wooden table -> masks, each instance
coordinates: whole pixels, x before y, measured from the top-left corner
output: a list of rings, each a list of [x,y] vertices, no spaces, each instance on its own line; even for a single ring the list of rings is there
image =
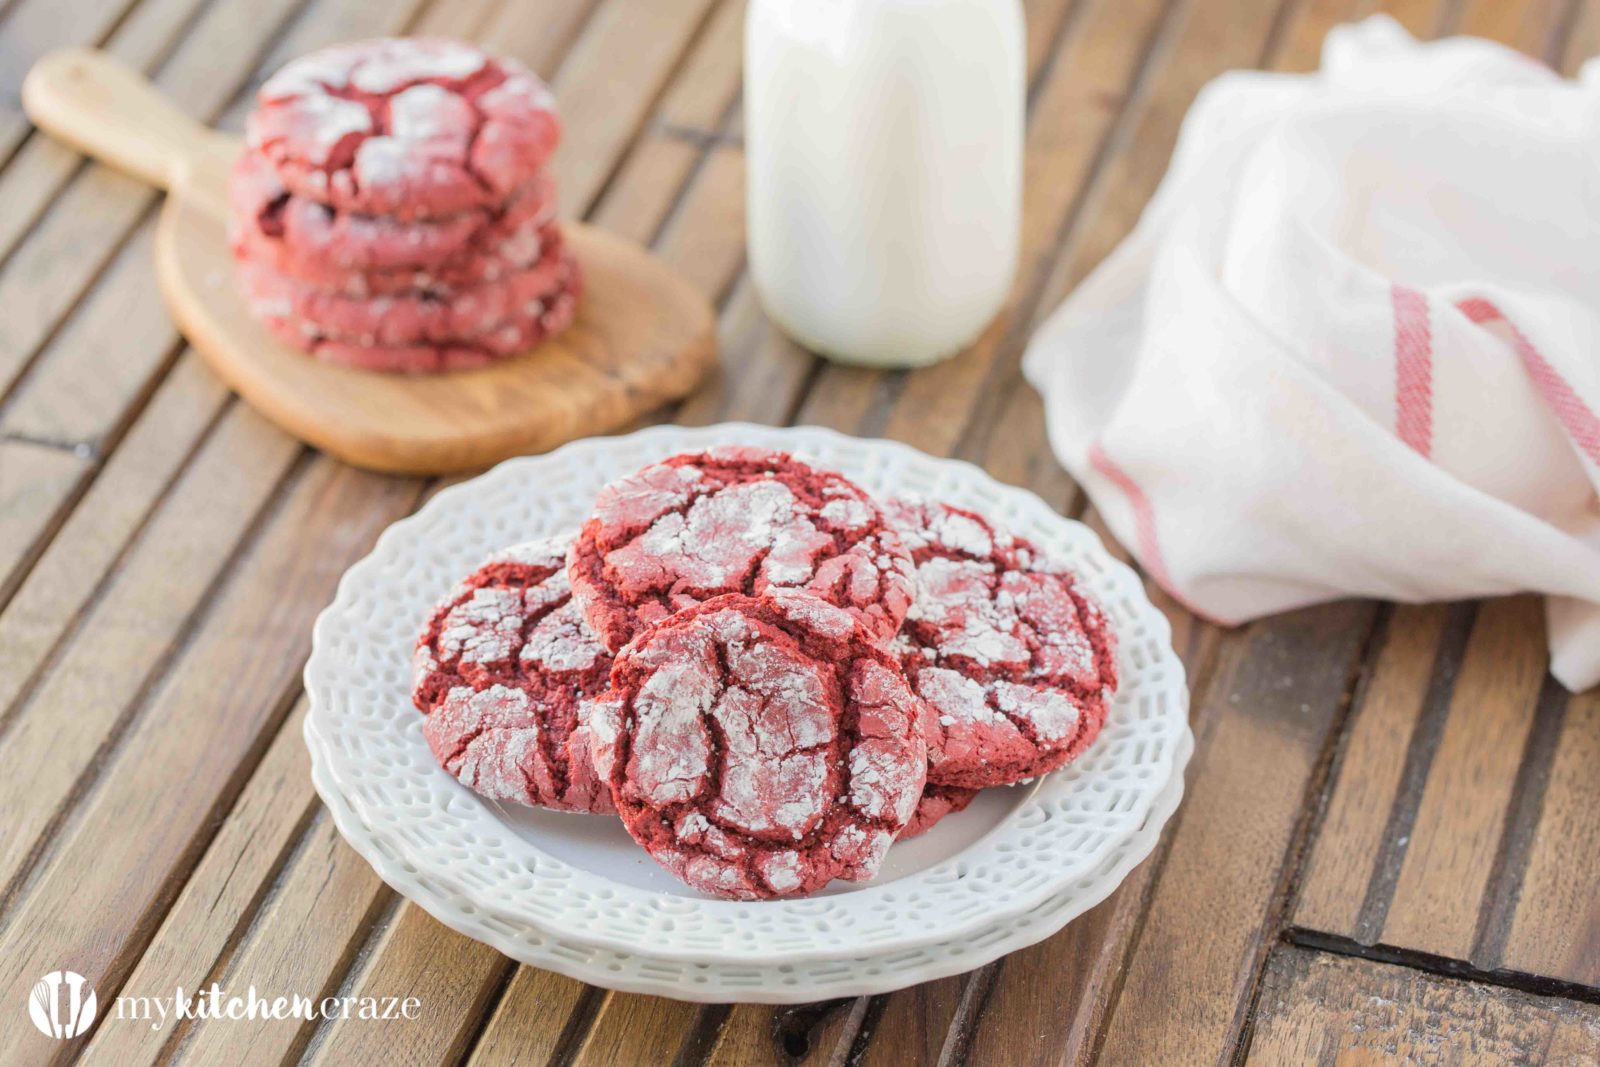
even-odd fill
[[[96,1062],[541,1063],[1104,1063],[1331,1062],[1337,1049],[1444,1061],[1595,1062],[1600,1050],[1600,695],[1570,696],[1547,677],[1539,604],[1527,598],[1433,608],[1340,603],[1225,632],[1195,620],[1155,589],[1193,680],[1196,752],[1185,801],[1157,851],[1113,897],[1053,938],[974,973],[886,996],[792,1009],[694,1005],[608,992],[522,966],[446,930],[386,888],[338,838],[308,781],[299,678],[312,622],[344,569],[436,486],[357,472],[299,446],[229,395],[186,348],[161,309],[150,261],[154,194],[30,131],[15,94],[28,63],[48,47],[96,41],[145,70],[195,115],[237,129],[256,80],[291,56],[338,39],[397,32],[462,35],[523,59],[553,78],[570,125],[557,167],[566,209],[652,246],[720,304],[723,372],[666,419],[820,423],[969,459],[1094,525],[1097,516],[1046,450],[1039,401],[1017,370],[1028,332],[1128,230],[1160,177],[1185,110],[1201,84],[1228,67],[1311,68],[1325,29],[1373,6],[1356,0],[1033,0],[1028,5],[1032,105],[1022,272],[1006,315],[955,361],[907,375],[823,365],[767,325],[743,268],[739,2],[697,0],[9,0],[0,37],[0,574],[0,1062],[39,1063],[83,1053]],[[20,1016],[37,976],[64,966],[89,976],[105,1016],[116,994],[154,995],[218,983],[229,991],[418,997],[419,1021],[197,1021],[156,1029],[113,1018],[70,1044],[43,1039]],[[1581,0],[1396,0],[1389,9],[1419,34],[1464,30],[1500,39],[1569,71],[1600,47],[1600,4]]]

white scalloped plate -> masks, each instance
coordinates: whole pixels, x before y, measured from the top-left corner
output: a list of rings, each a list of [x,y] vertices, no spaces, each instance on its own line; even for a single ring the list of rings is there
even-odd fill
[[[482,909],[452,888],[422,874],[389,842],[372,835],[322,773],[327,763],[314,758],[319,742],[312,733],[314,785],[327,802],[337,828],[390,886],[455,931],[486,944],[520,962],[607,989],[707,1003],[741,1002],[791,1004],[879,994],[964,973],[1043,940],[1106,898],[1153,849],[1184,791],[1183,772],[1192,751],[1192,740],[1181,741],[1172,779],[1157,797],[1141,828],[1109,854],[1100,866],[1036,908],[1014,918],[992,923],[963,937],[909,949],[849,958],[807,960],[771,965],[756,961],[735,964],[665,959],[573,944],[492,908]]]
[[[1043,905],[1092,873],[1141,829],[1190,739],[1183,669],[1170,646],[1170,629],[1131,570],[1110,556],[1088,528],[1058,515],[1030,492],[1002,485],[967,463],[934,459],[898,443],[855,439],[817,428],[782,429],[728,423],[703,429],[663,426],[622,437],[581,440],[548,455],[510,460],[478,478],[443,491],[416,514],[389,527],[369,556],[346,572],[334,602],[317,620],[305,680],[312,705],[306,728],[319,778],[346,803],[369,835],[394,844],[419,879],[450,887],[474,907],[575,945],[654,959],[766,965],[878,955],[960,938]],[[1101,601],[1118,632],[1121,685],[1103,733],[1082,759],[1027,786],[985,792],[968,811],[945,820],[926,836],[894,846],[880,876],[868,884],[837,883],[810,899],[749,903],[714,900],[678,884],[629,841],[615,820],[500,807],[480,800],[436,765],[408,697],[410,648],[427,610],[462,575],[503,544],[576,528],[601,485],[667,455],[734,443],[782,448],[851,477],[876,495],[915,492],[982,511],[1071,566]]]

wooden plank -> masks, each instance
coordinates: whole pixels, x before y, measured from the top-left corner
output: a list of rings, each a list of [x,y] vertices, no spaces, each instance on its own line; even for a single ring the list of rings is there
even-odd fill
[[[100,42],[116,25],[136,0],[25,0],[6,12],[0,26],[6,46],[0,54],[0,158],[8,157],[28,131],[28,122],[20,107],[20,87],[28,69],[36,59],[51,49],[73,44]]]
[[[591,1024],[576,1047],[571,1062],[574,1067],[610,1067],[617,1064],[670,1064],[678,1061],[687,1042],[693,1038],[706,1013],[716,1011],[701,1006],[659,997],[611,994],[604,997]],[[538,1009],[536,1000],[520,999],[514,1003],[502,1003],[502,1009],[525,1013]],[[512,1055],[492,1062],[511,1064],[532,1062],[531,1058]]]
[[[362,858],[344,844],[325,809],[318,808],[304,842],[272,891],[269,901],[222,973],[213,979],[235,996],[253,987],[269,1002],[280,996],[302,995],[318,1003],[337,992],[337,983],[366,929],[392,894]],[[291,1019],[208,1019],[194,1023],[178,1036],[185,1042],[175,1062],[203,1065],[227,1062],[254,1063],[290,1062],[303,1049],[315,1026],[311,1020]],[[390,1038],[400,1047],[427,1022],[420,1020],[391,1020]]]
[[[659,0],[646,6],[621,0],[606,0],[591,16],[553,82],[563,115],[565,140],[551,167],[559,187],[563,213],[580,217],[587,213],[623,152],[645,122],[659,94],[711,8],[713,0]]]
[[[1600,5],[1589,2],[1577,4],[1577,14],[1567,40],[1559,67],[1567,76],[1574,76],[1583,63],[1592,58],[1600,55]]]
[[[0,269],[0,304],[9,312],[0,322],[0,393],[6,390],[77,302],[81,294],[155,200],[153,189],[98,163],[83,169],[56,199],[47,213]],[[154,82],[186,112],[206,121],[216,115],[243,85],[263,44],[262,30],[284,19],[295,9],[295,0],[217,0],[184,34],[182,43],[155,75]]]
[[[1275,951],[1266,971],[1258,1019],[1246,1062],[1267,1065],[1294,1063],[1356,1064],[1401,1062],[1462,1065],[1534,1063],[1576,1067],[1600,1061],[1600,1006],[1446,978],[1403,967],[1287,948]]]
[[[578,1016],[590,993],[583,984],[548,971],[524,966],[518,967],[470,1059],[472,1065],[509,1064],[542,1064],[554,1061],[566,1035],[585,1020]]]
[[[181,341],[165,310],[153,267],[154,224],[142,225],[115,255],[107,271],[43,353],[34,373],[23,379],[0,418],[0,425],[5,431],[76,444],[88,450],[100,450],[155,375],[166,366]]]
[[[493,53],[517,58],[543,76],[549,77],[568,52],[596,5],[597,0],[474,0],[486,10],[487,19],[467,25],[460,15],[472,5],[451,0],[447,3],[435,3],[414,32],[423,35],[442,34],[474,39]]]
[[[85,617],[66,647],[43,646],[41,660],[20,664],[15,686],[38,672],[39,680],[0,738],[0,752],[10,769],[0,780],[0,808],[9,814],[0,830],[0,885],[10,886],[27,868],[33,851],[48,844],[42,840],[105,745],[114,742],[131,707],[138,704],[162,659],[233,555],[233,546],[246,534],[299,447],[246,408],[232,410],[139,537],[123,566],[89,606]],[[71,729],[62,727],[70,708]]]
[[[89,457],[61,448],[19,440],[0,440],[0,598],[17,583],[20,572],[31,560],[35,544],[50,532],[57,503],[71,495],[79,486],[91,465]]]
[[[1271,937],[1283,865],[1293,843],[1321,753],[1344,699],[1375,610],[1366,604],[1340,604],[1273,617],[1225,637],[1217,674],[1196,712],[1197,752],[1188,774],[1189,788],[1119,997],[1106,1027],[1101,1053],[1111,1062],[1193,1062],[1225,1059],[1242,1022],[1241,1011]]]
[[[380,938],[341,995],[415,997],[424,1006],[426,1025],[408,1032],[406,1046],[409,1061],[420,1064],[457,1063],[477,1037],[480,1023],[493,996],[515,965],[492,949],[446,928],[415,906],[406,903],[380,931]],[[306,1061],[327,1067],[390,1062],[395,1048],[391,1031],[383,1024],[354,1018],[331,1021],[311,1046]],[[571,1006],[562,999],[583,987],[571,982],[572,991],[551,987],[550,1014],[558,1031]]]
[[[307,709],[303,699],[272,743],[124,985],[127,996],[165,996],[179,987],[191,992],[219,970],[235,948],[244,921],[256,908],[318,808],[309,785],[309,757],[300,732]],[[157,1028],[128,1022],[98,1028],[84,1051],[84,1062],[112,1064],[154,1062],[178,1030],[171,1022]]]
[[[813,357],[787,338],[765,315],[748,273],[741,275],[724,308],[719,328],[719,365],[696,392],[676,412],[674,420],[685,425],[705,425],[722,421],[745,421],[776,424],[788,423],[797,399],[803,395],[814,366]]]
[[[192,355],[179,363],[150,404],[147,414],[97,476],[84,497],[52,539],[0,615],[0,712],[11,707],[26,683],[73,619],[78,617],[116,559],[223,406],[226,393]],[[67,495],[64,490],[36,507],[31,504],[19,511],[49,515]],[[0,713],[0,727],[9,718]]]
[[[1365,934],[1359,927],[1366,898],[1384,853],[1386,831],[1400,792],[1411,742],[1439,673],[1437,662],[1445,643],[1450,610],[1439,606],[1398,608],[1391,621],[1373,673],[1348,726],[1329,801],[1303,874],[1293,920],[1300,926],[1360,939]]]
[[[317,459],[296,479],[260,536],[250,544],[185,646],[111,752],[89,790],[55,833],[0,934],[0,988],[9,988],[68,961],[107,998],[121,987],[178,887],[209,838],[214,813],[231,805],[257,753],[283,721],[303,663],[311,620],[328,600],[343,569],[370,546],[380,528],[414,505],[418,484],[366,475]],[[0,1050],[0,1063],[41,1061],[54,1043],[33,1031]],[[54,705],[80,712],[84,704]],[[182,513],[192,518],[205,504]]]
[[[1574,696],[1567,707],[1531,845],[1505,949],[1497,964],[1510,969],[1600,987],[1600,868],[1592,861],[1600,852],[1600,728],[1600,689]]]
[[[1559,61],[1567,13],[1571,6],[1570,0],[1468,0],[1463,10],[1456,32],[1496,40],[1529,55],[1551,61]]]
[[[1517,597],[1488,602],[1481,609],[1468,646],[1439,745],[1431,764],[1399,877],[1381,932],[1384,944],[1462,959],[1470,958],[1490,885],[1489,881],[1546,668],[1547,650],[1542,640],[1541,607],[1533,597]]]
[[[7,255],[83,161],[76,152],[47,136],[30,136],[0,172],[0,255]],[[205,0],[141,0],[103,43],[104,49],[138,69],[149,71],[170,49],[176,36]],[[0,144],[8,153],[30,128],[14,104],[21,80],[8,86]],[[81,35],[79,42],[93,41],[94,27],[75,23],[62,3],[44,0],[53,13],[52,27]],[[6,78],[12,69],[25,71],[24,57],[17,55],[14,68],[8,64]],[[41,54],[37,49],[26,49],[28,63]],[[0,28],[10,41],[10,26]],[[101,10],[115,10],[111,5],[101,4]]]
[[[848,1049],[851,1036],[861,1032],[870,1002],[868,998],[850,998],[821,1003],[774,1009],[760,1004],[734,1004],[705,1059],[706,1067],[751,1067],[758,1064],[774,1067],[810,1067],[832,1062],[835,1049]]]

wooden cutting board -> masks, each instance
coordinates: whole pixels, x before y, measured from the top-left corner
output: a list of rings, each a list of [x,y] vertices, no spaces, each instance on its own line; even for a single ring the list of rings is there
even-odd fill
[[[156,267],[163,294],[180,328],[219,376],[273,422],[304,441],[357,466],[386,472],[432,474],[481,468],[513,455],[542,451],[579,437],[608,432],[690,391],[715,358],[714,312],[706,298],[639,246],[593,227],[567,222],[563,230],[585,273],[585,289],[574,325],[531,352],[484,369],[422,376],[391,375],[324,363],[275,341],[252,317],[234,283],[234,265],[227,238],[226,175],[241,147],[238,140],[201,126],[172,106],[137,72],[98,50],[68,49],[46,55],[32,68],[23,85],[23,104],[34,123],[78,149],[169,192],[156,237]]]

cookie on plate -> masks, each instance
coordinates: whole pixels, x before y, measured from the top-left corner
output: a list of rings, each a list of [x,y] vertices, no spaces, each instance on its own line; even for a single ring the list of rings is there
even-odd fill
[[[927,784],[911,819],[899,836],[902,841],[925,833],[946,816],[960,812],[968,806],[981,790],[975,789]]]
[[[564,567],[570,536],[518,544],[494,554],[434,609],[417,643],[413,659],[413,702],[425,714],[424,736],[442,766],[464,784],[487,798],[569,811],[611,812],[610,792],[594,775],[583,702],[605,690],[612,657],[594,640],[570,596]]]
[[[916,596],[896,645],[907,676],[926,704],[925,734],[929,749],[929,781],[938,785],[978,788],[1018,782],[1067,764],[1100,733],[1117,681],[1114,638],[1103,611],[1069,572],[1052,564],[1033,544],[1000,531],[976,513],[934,502],[905,500],[888,503],[885,511],[899,529],[916,565]]]
[[[263,84],[247,126],[247,147],[270,163],[290,193],[347,212],[407,219],[439,217],[499,204],[540,171],[559,141],[561,129],[550,91],[535,75],[516,61],[494,58],[463,42],[387,37],[332,47],[289,62]]]
[[[597,636],[615,651],[645,627],[687,607],[725,593],[756,595],[774,589],[807,589],[856,616],[873,640],[884,644],[895,635],[911,601],[913,568],[898,535],[866,492],[837,473],[815,469],[782,452],[730,446],[703,453],[677,455],[602,488],[575,544],[569,570],[574,592]]]
[[[810,894],[835,878],[863,880],[875,875],[889,846],[911,819],[922,793],[927,762],[917,704],[895,659],[876,646],[855,616],[806,592],[773,588],[757,598],[729,593],[685,610],[647,629],[616,657],[610,691],[591,705],[589,716],[596,773],[607,782],[627,831],[664,867],[697,890],[741,900]]]

